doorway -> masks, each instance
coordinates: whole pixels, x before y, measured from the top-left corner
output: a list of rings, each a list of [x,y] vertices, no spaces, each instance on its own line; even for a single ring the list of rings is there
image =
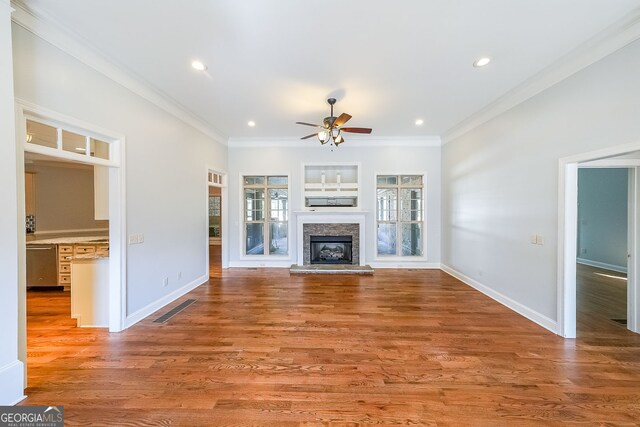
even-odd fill
[[[208,230],[207,241],[209,268],[209,274],[210,278],[220,276],[222,268],[226,267],[224,245],[226,233],[226,215],[223,214],[226,210],[226,175],[219,171],[209,170],[207,176],[208,200]]]
[[[583,167],[600,168],[628,168],[628,223],[627,236],[628,241],[627,294],[627,329],[636,333],[640,332],[640,325],[638,311],[640,307],[640,285],[638,280],[640,239],[638,235],[640,220],[640,198],[637,193],[640,188],[640,142],[623,146],[604,149],[560,159],[559,163],[558,214],[558,240],[557,333],[566,338],[576,338],[576,305],[577,289],[576,285],[578,252],[578,170]]]
[[[599,332],[615,332],[615,328],[626,327],[627,319],[628,226],[629,176],[630,172],[628,168],[580,167],[578,171],[578,201],[576,287],[577,335],[581,336]]]
[[[126,328],[126,238],[124,157],[125,137],[44,108],[18,100],[16,104],[16,140],[18,157],[17,180],[19,194],[25,194],[25,186],[30,183],[28,177],[25,181],[25,157],[43,156],[58,162],[70,162],[81,165],[101,168],[107,196],[106,204],[102,207],[109,221],[108,229],[109,255],[106,270],[108,274],[105,297],[109,332],[118,332]],[[18,287],[19,309],[18,315],[19,329],[18,340],[19,358],[25,365],[25,377],[27,369],[26,265],[26,233],[19,237],[18,247],[19,259]],[[18,205],[26,219],[25,200],[20,197]],[[27,122],[39,124],[33,127]]]
[[[109,242],[108,181],[105,177],[104,167],[71,161],[25,151],[25,181],[27,318],[34,314],[29,312],[29,306],[41,307],[38,301],[49,298],[64,306],[56,308],[74,319],[78,327],[108,327],[108,284]],[[35,139],[38,135],[34,132],[31,139]]]

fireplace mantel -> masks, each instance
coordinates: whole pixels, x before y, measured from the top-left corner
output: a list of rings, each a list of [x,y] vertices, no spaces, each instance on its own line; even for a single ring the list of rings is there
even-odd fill
[[[294,214],[296,218],[297,232],[297,255],[296,264],[300,266],[304,265],[304,253],[303,230],[304,224],[359,224],[359,254],[358,265],[365,266],[365,216],[368,211],[295,211]]]

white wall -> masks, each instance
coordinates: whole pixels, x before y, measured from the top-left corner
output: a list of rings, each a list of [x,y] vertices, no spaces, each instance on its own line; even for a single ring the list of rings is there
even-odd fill
[[[17,156],[15,140],[15,125],[13,91],[12,52],[10,7],[8,1],[0,0],[0,184],[0,204],[3,210],[0,219],[0,290],[0,405],[8,405],[16,403],[23,397],[23,385],[24,367],[18,359],[18,305],[18,227],[19,223],[17,197]]]
[[[375,247],[375,174],[411,173],[424,173],[426,177],[426,259],[413,266],[439,266],[440,259],[440,146],[403,146],[400,141],[395,145],[381,146],[358,141],[355,147],[349,147],[349,140],[331,153],[329,146],[321,146],[318,142],[300,141],[297,147],[296,143],[266,148],[258,147],[229,147],[229,192],[230,266],[240,266],[244,265],[289,266],[296,261],[296,237],[295,214],[290,219],[289,260],[276,262],[248,257],[241,258],[242,248],[241,174],[288,174],[290,178],[290,211],[299,211],[303,209],[302,164],[360,162],[362,167],[361,174],[361,192],[360,208],[366,211],[366,240],[365,261],[369,264],[392,267],[412,265],[409,258],[386,263],[376,258]]]
[[[640,140],[640,40],[631,44],[466,134],[444,145],[442,152],[443,184],[443,264],[464,276],[466,280],[482,286],[484,290],[549,328],[554,328],[556,320],[556,292],[558,197],[558,158]],[[544,236],[545,245],[533,245],[528,241],[531,233]]]
[[[129,246],[127,256],[127,315],[144,313],[157,305],[153,305],[180,288],[201,283],[208,279],[206,252],[207,236],[207,166],[226,171],[227,149],[188,125],[19,26],[14,25],[14,65],[16,97],[57,112],[126,136],[126,210],[127,234],[144,233],[144,243]],[[170,280],[167,288],[162,285],[164,276]]]
[[[587,168],[578,170],[578,262],[617,271],[626,272],[628,247],[627,243],[628,225],[628,189],[629,171],[625,168]]]
[[[36,234],[44,232],[85,229],[87,230],[108,229],[108,221],[95,221],[94,200],[94,173],[92,167],[79,167],[75,165],[37,162],[33,164],[26,164],[24,169],[35,174],[35,202]],[[41,238],[47,238],[45,233]]]

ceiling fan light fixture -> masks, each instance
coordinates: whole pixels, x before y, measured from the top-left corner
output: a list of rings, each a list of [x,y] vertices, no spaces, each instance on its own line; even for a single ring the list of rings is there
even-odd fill
[[[321,143],[321,144],[325,144],[328,141],[329,137],[329,133],[325,130],[321,130],[323,131],[318,132],[318,138]]]
[[[336,99],[331,97],[327,101],[330,106],[330,115],[322,120],[323,125],[304,122],[294,122],[297,124],[316,128],[315,132],[300,138],[303,140],[316,136],[321,144],[324,145],[328,142],[330,142],[330,146],[337,146],[341,144],[345,141],[342,135],[344,132],[366,134],[370,134],[373,130],[370,128],[354,127],[347,127],[343,126],[353,117],[345,112],[336,117],[333,109]]]

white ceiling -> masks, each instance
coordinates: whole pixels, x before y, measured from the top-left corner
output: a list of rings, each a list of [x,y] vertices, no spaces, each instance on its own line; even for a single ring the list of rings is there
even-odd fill
[[[22,0],[29,9],[64,26],[121,67],[139,76],[226,136],[237,138],[304,136],[311,128],[295,125],[295,121],[320,122],[328,113],[327,97],[337,97],[336,113],[351,113],[350,126],[374,127],[373,135],[409,137],[442,134],[621,19],[640,5],[640,0],[398,0],[394,2],[375,0],[181,0]],[[493,57],[492,64],[477,70],[471,64],[482,55]],[[207,72],[197,72],[189,66],[196,57],[209,66]],[[425,121],[420,128],[413,124],[418,117]],[[256,121],[254,129],[247,126],[248,120]]]

